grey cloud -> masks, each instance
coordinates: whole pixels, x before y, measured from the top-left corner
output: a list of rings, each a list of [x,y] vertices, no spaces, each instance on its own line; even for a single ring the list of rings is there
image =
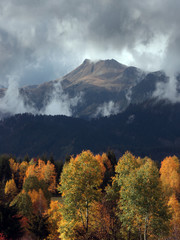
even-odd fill
[[[92,0],[88,1],[80,0],[54,0],[50,1],[46,0],[0,0],[0,7],[0,84],[6,84],[8,80],[8,75],[19,74],[21,77],[19,81],[21,85],[33,84],[55,79],[63,75],[81,63],[85,57],[91,57],[95,59],[104,58],[116,58],[120,61],[124,60],[136,66],[151,70],[164,69],[168,75],[174,75],[174,73],[179,71],[180,53],[179,55],[180,43],[179,28],[180,16],[179,14],[180,4],[179,0],[143,0]],[[127,61],[126,56],[122,59],[125,50],[132,58]],[[160,41],[160,38],[165,39],[162,45]]]

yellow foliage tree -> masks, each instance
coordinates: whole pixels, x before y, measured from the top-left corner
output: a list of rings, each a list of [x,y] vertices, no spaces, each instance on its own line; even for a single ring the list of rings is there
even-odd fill
[[[103,178],[104,170],[103,166],[94,156],[90,151],[84,151],[75,158],[71,158],[69,163],[65,164],[61,175],[60,184],[58,190],[62,193],[63,205],[61,213],[62,213],[62,219],[60,227],[61,237],[64,239],[74,239],[75,234],[79,232],[85,236],[85,235],[89,234],[90,218],[91,213],[92,215],[92,203],[97,202],[101,195],[101,191],[100,186],[102,182]]]
[[[19,178],[18,174],[19,170],[19,163],[16,163],[14,159],[10,158],[9,161],[10,168],[12,173],[12,178],[17,182],[18,182],[18,178]]]
[[[9,161],[10,167],[13,174],[14,174],[18,171],[19,167],[19,163],[16,163],[14,159],[10,158]]]
[[[126,152],[121,158],[118,163],[116,167],[116,175],[113,182],[118,184],[120,191],[120,199],[118,203],[120,211],[118,215],[122,223],[122,233],[126,239],[131,239],[131,237],[136,239],[141,238],[144,234],[144,240],[149,236],[153,234],[153,237],[164,235],[168,235],[168,226],[170,217],[169,212],[168,206],[164,199],[164,195],[161,186],[161,182],[159,178],[159,173],[155,163],[151,159],[147,158],[142,159],[136,158],[130,153]]]
[[[29,165],[29,163],[25,161],[23,161],[19,166],[19,183],[20,187],[22,187],[24,179],[26,175],[26,171]]]
[[[171,228],[171,232],[170,236],[174,238],[172,239],[178,239],[178,236],[180,236],[180,204],[175,195],[174,193],[170,198],[168,204],[169,205],[172,212]]]
[[[50,205],[49,209],[46,212],[49,217],[48,220],[49,226],[49,230],[50,234],[48,235],[47,239],[50,240],[58,239],[59,235],[58,229],[60,224],[61,218],[60,208],[62,208],[62,204],[61,204],[57,201],[52,201],[51,200]]]
[[[10,180],[6,182],[5,189],[6,190],[4,190],[6,195],[10,197],[11,199],[15,197],[17,195],[18,191],[16,184],[14,180],[15,179],[10,179]]]

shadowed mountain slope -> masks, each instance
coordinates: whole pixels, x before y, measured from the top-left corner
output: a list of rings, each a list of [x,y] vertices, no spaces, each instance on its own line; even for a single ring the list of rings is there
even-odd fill
[[[27,114],[13,116],[0,122],[0,153],[11,153],[21,157],[27,153],[31,156],[36,156],[45,153],[49,154],[53,153],[56,158],[65,159],[66,154],[75,154],[80,152],[84,149],[90,149],[96,153],[103,152],[110,148],[114,150],[118,156],[129,150],[135,154],[143,157],[147,155],[155,160],[160,161],[166,156],[175,154],[180,158],[180,104],[172,104],[168,102],[152,100],[141,104],[131,105],[123,113],[107,118],[107,117],[89,121],[81,119],[62,116],[35,116]]]
[[[129,67],[121,64],[114,59],[108,60],[101,60],[96,62],[92,62],[86,59],[79,67],[60,79],[48,82],[38,85],[24,87],[20,89],[20,95],[25,106],[29,106],[35,110],[33,112],[49,114],[44,110],[55,95],[56,97],[56,103],[58,108],[58,101],[60,102],[65,101],[63,97],[70,102],[69,106],[71,114],[74,117],[89,118],[103,116],[108,116],[112,114],[116,114],[123,111],[132,103],[139,103],[149,99],[152,97],[158,83],[167,81],[167,78],[163,72],[146,73],[139,69],[131,66]],[[3,97],[5,93],[6,89],[0,89],[0,97]],[[60,87],[61,91],[57,92],[57,86]]]

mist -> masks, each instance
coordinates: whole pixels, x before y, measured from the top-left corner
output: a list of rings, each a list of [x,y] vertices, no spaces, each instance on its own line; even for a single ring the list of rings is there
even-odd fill
[[[9,78],[8,87],[5,93],[4,97],[1,98],[0,103],[0,113],[1,117],[8,115],[13,115],[17,114],[30,113],[34,115],[40,114],[43,115],[59,115],[72,116],[73,112],[73,108],[77,106],[77,105],[82,99],[82,93],[77,94],[77,96],[70,98],[67,93],[66,95],[64,92],[62,88],[61,83],[60,81],[54,82],[52,90],[46,95],[45,100],[43,104],[43,108],[39,110],[34,106],[32,102],[30,102],[28,98],[20,93],[20,89],[18,85],[18,79],[16,82],[14,78],[10,77]]]
[[[81,101],[82,95],[81,93],[77,94],[78,95],[73,98],[69,98],[68,94],[65,94],[63,91],[62,86],[60,81],[58,81],[54,83],[52,92],[49,94],[51,95],[49,99],[44,103],[44,107],[40,112],[41,114],[50,115],[59,115],[72,116],[72,108],[77,106],[80,101]]]
[[[103,117],[107,117],[111,115],[115,115],[119,113],[120,112],[119,107],[120,106],[116,103],[112,101],[108,101],[110,102],[106,102],[97,107],[97,109],[95,115],[92,117],[97,117],[99,116]]]
[[[26,105],[24,100],[20,94],[19,88],[18,85],[18,76],[9,76],[8,85],[8,87],[3,98],[0,99],[0,110],[1,114],[6,114],[11,115],[21,113],[21,114],[24,113],[29,112],[35,114],[35,110],[32,106],[28,105]]]

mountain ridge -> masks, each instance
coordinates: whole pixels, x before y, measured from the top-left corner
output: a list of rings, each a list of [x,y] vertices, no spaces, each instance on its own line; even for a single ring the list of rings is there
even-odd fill
[[[85,59],[81,65],[63,77],[58,79],[40,84],[41,85],[28,86],[20,88],[20,97],[25,107],[28,106],[27,109],[34,109],[33,112],[48,114],[47,111],[43,111],[50,102],[52,107],[55,100],[57,110],[59,100],[59,105],[66,104],[66,100],[69,108],[67,112],[75,117],[89,118],[109,115],[124,111],[130,103],[139,103],[151,98],[152,97],[158,83],[163,83],[167,81],[167,78],[164,73],[160,71],[158,72],[147,73],[135,67],[124,65],[113,59],[109,60],[102,60],[95,62]],[[0,98],[3,98],[5,94],[5,89],[0,89]],[[59,92],[55,91],[59,88]],[[56,114],[60,114],[60,111]]]

